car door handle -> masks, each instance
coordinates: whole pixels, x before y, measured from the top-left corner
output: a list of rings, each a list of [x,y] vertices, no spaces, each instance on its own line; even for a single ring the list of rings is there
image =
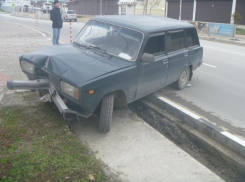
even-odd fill
[[[185,54],[184,52],[184,56],[187,57],[188,55],[187,51]]]
[[[168,59],[164,59],[166,60],[163,60],[163,64],[167,64],[168,63]]]

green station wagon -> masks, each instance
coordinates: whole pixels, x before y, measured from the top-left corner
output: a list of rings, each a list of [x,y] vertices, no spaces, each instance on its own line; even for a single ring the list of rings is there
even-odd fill
[[[203,53],[203,49],[200,45],[197,33],[195,27],[191,24],[167,18],[152,16],[143,16],[129,15],[119,16],[102,16],[91,19],[83,28],[72,44],[50,46],[24,55],[20,57],[20,64],[23,71],[28,77],[29,81],[8,81],[8,89],[23,89],[38,90],[41,96],[41,100],[54,102],[60,112],[66,120],[71,122],[79,120],[79,116],[88,118],[95,113],[100,117],[99,128],[100,132],[109,132],[114,106],[123,107],[127,107],[127,104],[152,93],[172,83],[179,89],[184,89],[191,78],[195,69],[202,64]]]

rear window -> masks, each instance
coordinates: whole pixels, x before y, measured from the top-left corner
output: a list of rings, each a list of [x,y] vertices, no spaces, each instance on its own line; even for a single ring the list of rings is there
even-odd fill
[[[187,43],[188,47],[192,47],[193,46],[198,45],[197,37],[196,34],[196,30],[194,29],[187,29],[186,31]]]
[[[76,12],[74,11],[67,11],[67,14],[76,14]]]
[[[172,31],[168,32],[168,38],[167,42],[168,48],[168,52],[171,52],[179,50],[185,48],[185,45],[184,34],[183,30],[175,30],[177,31]]]

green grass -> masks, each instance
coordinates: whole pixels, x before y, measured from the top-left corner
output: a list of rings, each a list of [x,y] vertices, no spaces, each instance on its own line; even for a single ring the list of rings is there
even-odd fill
[[[3,11],[0,7],[0,12],[6,12],[4,11]]]
[[[84,16],[78,15],[77,18],[87,18]]]
[[[245,35],[245,29],[240,28],[236,28],[236,34],[241,35]]]
[[[62,118],[55,107],[55,106],[49,103],[41,103],[34,107],[4,107],[0,109],[0,181],[3,182],[28,181],[32,182],[39,181],[91,181],[90,176],[94,176],[95,180],[93,181],[109,181],[102,170],[102,166],[91,153],[87,147],[82,144],[76,136],[68,129],[67,124]]]

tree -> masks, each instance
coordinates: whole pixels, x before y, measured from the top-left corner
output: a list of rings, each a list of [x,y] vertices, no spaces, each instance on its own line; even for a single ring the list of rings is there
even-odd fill
[[[147,14],[148,9],[148,5],[150,7],[149,10],[150,8],[150,12],[151,14],[151,10],[154,8],[158,7],[160,4],[160,2],[163,0],[142,0],[140,3],[140,4],[143,8],[143,14]]]
[[[235,12],[233,15],[234,22],[235,24],[239,24],[239,23],[242,19],[242,15],[238,12]]]
[[[151,10],[154,8],[158,7],[160,4],[160,2],[163,0],[150,0],[149,4],[150,6],[149,10],[150,8],[150,13],[151,15]]]
[[[143,8],[143,14],[147,14],[147,8],[148,0],[141,0],[141,2],[139,3]]]

